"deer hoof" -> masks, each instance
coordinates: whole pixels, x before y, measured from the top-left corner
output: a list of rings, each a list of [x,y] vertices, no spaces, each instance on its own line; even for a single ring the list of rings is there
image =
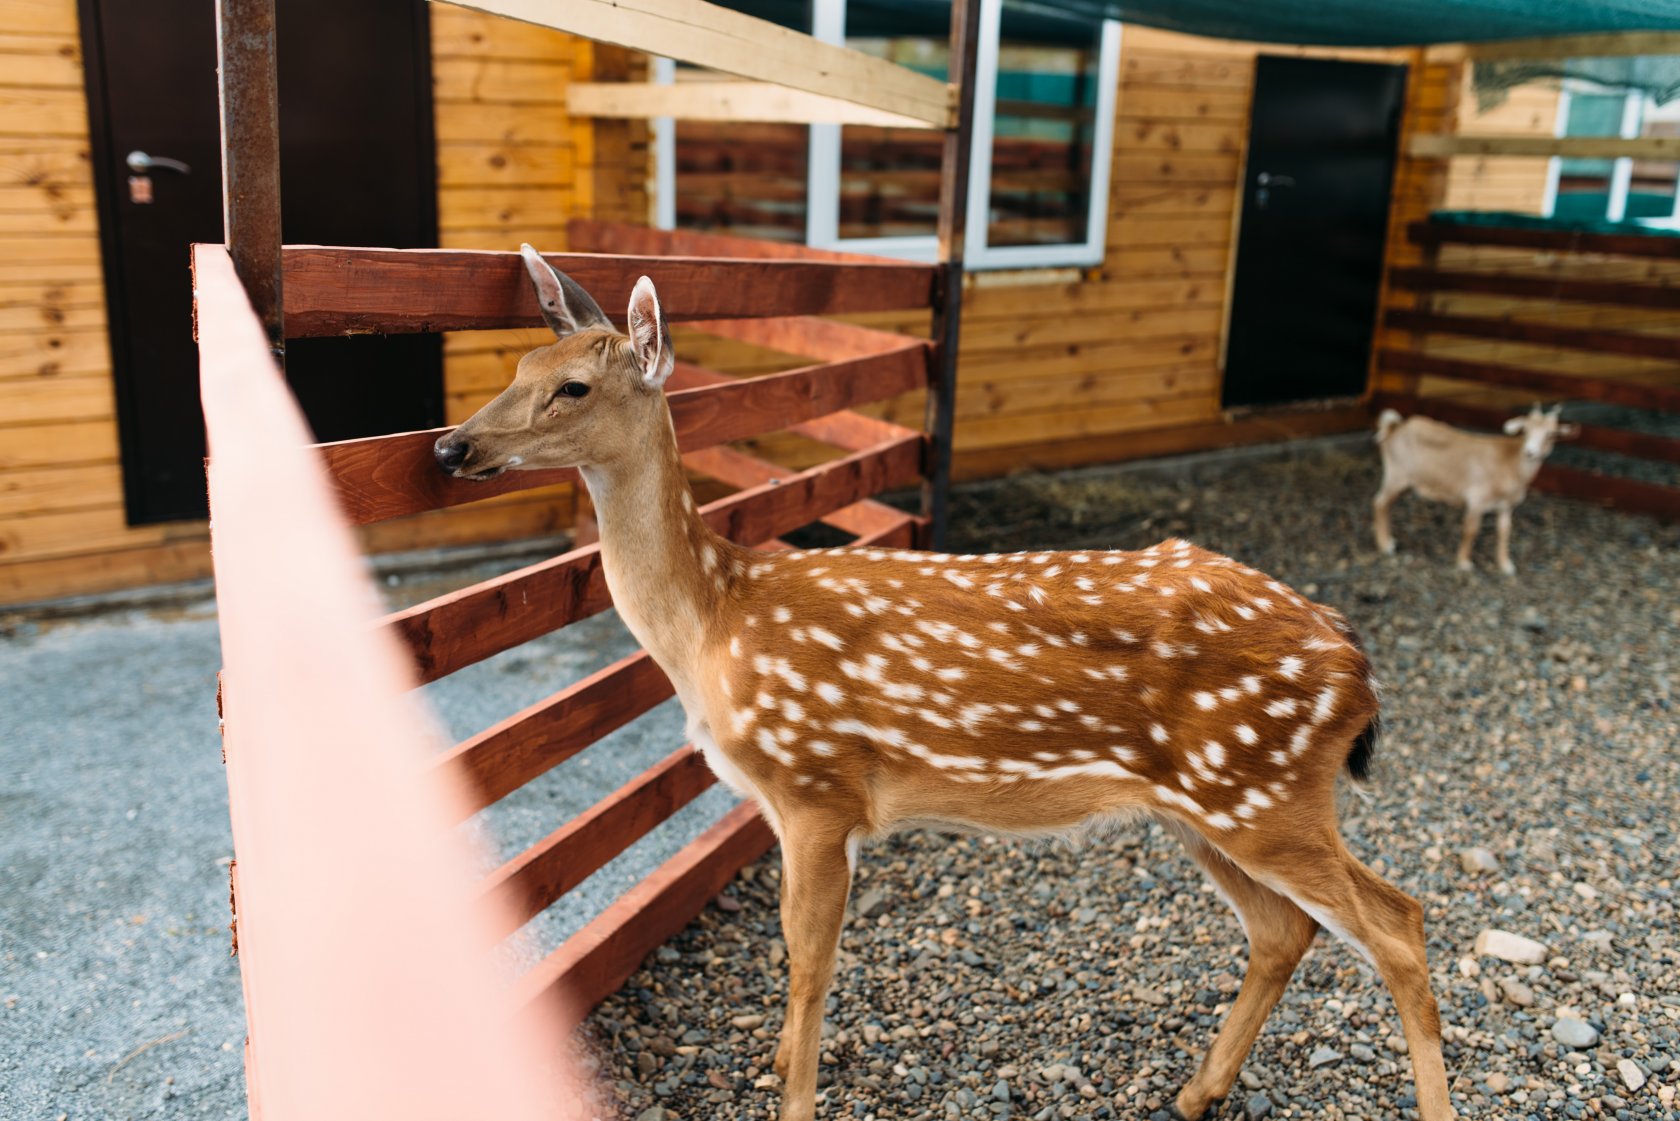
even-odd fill
[[[1169,1106],[1169,1112],[1175,1121],[1197,1121],[1207,1113],[1210,1108],[1217,1106],[1220,1099],[1210,1099],[1203,1097],[1192,1097],[1188,1087],[1178,1095],[1175,1102]]]
[[[1474,564],[1468,559],[1459,559],[1456,563],[1456,567],[1459,571],[1466,572],[1474,572]]]
[[[1508,577],[1516,575],[1516,568],[1511,562],[1507,561],[1500,565],[1500,571]]]

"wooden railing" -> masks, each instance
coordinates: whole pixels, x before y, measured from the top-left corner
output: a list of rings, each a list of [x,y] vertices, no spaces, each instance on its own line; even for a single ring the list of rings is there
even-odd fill
[[[1680,415],[1680,254],[1680,238],[1422,222],[1409,227],[1408,237],[1424,251],[1424,264],[1390,269],[1389,287],[1418,295],[1418,307],[1390,309],[1384,317],[1387,342],[1376,353],[1383,384],[1375,403],[1491,431],[1529,401],[1578,401]],[[1537,480],[1538,488],[1661,516],[1680,517],[1680,487],[1548,463]],[[1575,444],[1602,452],[1665,463],[1680,463],[1680,438],[1618,426],[1584,423]]]
[[[819,521],[862,542],[912,547],[922,544],[926,520],[871,500],[877,493],[921,481],[926,461],[925,434],[847,411],[857,405],[928,387],[933,353],[929,342],[817,318],[825,314],[928,306],[934,297],[935,267],[688,233],[664,233],[577,223],[572,242],[619,251],[549,257],[610,307],[623,306],[638,275],[654,277],[668,317],[704,331],[812,358],[809,365],[743,380],[680,363],[668,389],[677,435],[690,470],[738,489],[700,508],[711,528],[737,542],[774,549],[782,535]],[[541,324],[518,254],[296,246],[283,251],[287,335],[488,329]],[[773,835],[751,807],[740,805],[552,953],[523,983],[530,1000],[564,995],[566,1015],[575,1017],[619,986],[645,955],[689,920],[742,866],[768,849]],[[391,614],[376,627],[409,653],[418,682],[430,682],[610,607],[597,546],[590,544]],[[466,781],[465,814],[483,810],[672,696],[672,685],[645,652],[637,652],[468,738],[440,756],[434,766]],[[544,910],[713,784],[714,776],[689,745],[673,753],[494,872],[483,885],[507,933]],[[571,471],[510,472],[487,484],[455,481],[436,469],[431,448],[441,429],[317,445],[318,455],[346,523],[363,524],[569,479]],[[833,446],[836,456],[805,471],[790,471],[725,445],[782,429]],[[240,437],[209,415],[212,448]],[[259,496],[222,492],[216,503],[261,501]],[[259,680],[231,684],[242,695],[265,687]],[[542,603],[542,611],[509,608]]]

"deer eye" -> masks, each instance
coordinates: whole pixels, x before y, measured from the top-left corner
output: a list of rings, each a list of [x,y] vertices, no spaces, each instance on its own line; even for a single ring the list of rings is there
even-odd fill
[[[562,395],[573,398],[583,398],[591,391],[589,385],[576,381],[568,381],[561,386],[558,392]]]

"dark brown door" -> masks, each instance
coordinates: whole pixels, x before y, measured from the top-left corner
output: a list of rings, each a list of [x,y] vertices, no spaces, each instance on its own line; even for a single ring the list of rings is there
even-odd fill
[[[207,512],[202,463],[205,449],[191,321],[189,244],[222,241],[214,0],[81,0],[94,168],[99,199],[108,310],[128,518],[131,525],[202,516]],[[287,242],[407,247],[436,245],[435,176],[428,29],[425,0],[278,0],[283,232]],[[441,425],[443,394],[439,338],[417,335],[292,341],[286,370],[319,439],[330,440]],[[136,152],[185,164],[186,173],[157,166],[133,182],[128,157]]]
[[[1404,66],[1331,60],[1262,56],[1258,59],[1226,355],[1223,402],[1226,406],[1267,404],[1360,395],[1364,391],[1377,303],[1406,73]]]

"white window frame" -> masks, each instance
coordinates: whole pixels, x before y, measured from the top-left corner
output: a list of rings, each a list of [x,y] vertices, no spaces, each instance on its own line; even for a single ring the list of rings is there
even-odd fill
[[[1119,78],[1121,23],[1104,20],[1099,40],[1097,76],[1098,92],[1092,136],[1092,166],[1085,239],[1079,242],[1049,245],[993,246],[989,244],[990,185],[1003,0],[981,0],[975,110],[966,229],[965,266],[970,269],[1019,269],[1100,265],[1105,254],[1115,112]],[[807,244],[812,247],[932,262],[938,258],[935,235],[843,239],[839,234],[841,127],[835,124],[809,125],[807,184]],[[675,143],[670,118],[655,121],[656,225],[667,229],[675,227]],[[813,38],[826,43],[845,45],[845,0],[813,0]],[[655,81],[672,82],[674,67],[660,59],[655,66]]]
[[[1615,222],[1624,221],[1631,186],[1633,162],[1632,157],[1619,157],[1614,159],[1609,185],[1606,220]],[[1649,98],[1643,91],[1630,90],[1623,95],[1623,110],[1619,130],[1620,139],[1634,139],[1640,135]],[[1549,160],[1541,214],[1546,217],[1554,216],[1561,177],[1561,158],[1553,156]],[[1560,91],[1554,135],[1560,138],[1566,137],[1569,113],[1573,91],[1567,83]],[[1680,189],[1677,189],[1675,209],[1672,217],[1680,219]]]

